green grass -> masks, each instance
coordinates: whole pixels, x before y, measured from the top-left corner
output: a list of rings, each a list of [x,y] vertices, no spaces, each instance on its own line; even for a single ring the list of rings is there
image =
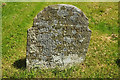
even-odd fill
[[[98,3],[100,2],[94,3],[87,3],[89,2],[83,3],[77,3],[79,2],[73,3],[69,3],[67,2],[63,4],[70,4],[74,5],[82,10],[89,19],[89,27],[92,31],[92,33],[89,47],[88,51],[86,55],[86,60],[82,63],[76,66],[74,66],[68,69],[62,70],[57,69],[48,70],[44,70],[34,71],[28,72],[25,67],[26,50],[27,34],[27,29],[31,27],[32,27],[33,22],[33,18],[42,10],[47,6],[49,5],[56,4],[61,4],[59,3],[48,3],[50,2],[44,3],[37,3],[23,2],[25,3],[9,2],[11,3],[6,3],[6,5],[2,7],[2,57],[2,77],[5,78],[37,78],[48,78],[46,77],[53,78],[79,78],[118,78],[119,76],[119,67],[116,62],[119,62],[115,60],[119,60],[118,53],[118,43],[117,39],[118,33],[118,3]]]

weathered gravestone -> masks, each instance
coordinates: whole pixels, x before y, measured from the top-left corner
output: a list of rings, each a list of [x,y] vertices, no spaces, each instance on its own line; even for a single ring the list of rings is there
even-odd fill
[[[69,66],[80,63],[85,59],[85,57],[88,47],[90,39],[91,31],[88,27],[88,20],[87,18],[82,11],[74,6],[70,5],[63,4],[59,4],[57,5],[52,5],[47,7],[37,15],[34,19],[33,25],[29,30],[28,28],[27,39],[27,49],[26,60],[27,68],[29,69],[38,68],[43,69],[50,68],[54,68],[57,66],[61,68],[65,68],[68,66]]]

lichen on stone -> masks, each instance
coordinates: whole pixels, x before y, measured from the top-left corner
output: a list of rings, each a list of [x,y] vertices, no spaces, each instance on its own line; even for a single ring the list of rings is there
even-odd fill
[[[88,27],[88,19],[81,10],[74,6],[65,4],[58,4],[56,5],[50,5],[40,12],[38,14],[34,19],[33,27],[29,29],[28,28],[27,39],[27,47],[26,60],[27,68],[30,69],[38,68],[40,69],[53,68],[57,67],[57,66],[61,68],[65,68],[68,66],[72,66],[73,64],[77,64],[82,62],[83,60],[84,62],[85,57],[88,47],[90,39],[91,34],[91,30]]]

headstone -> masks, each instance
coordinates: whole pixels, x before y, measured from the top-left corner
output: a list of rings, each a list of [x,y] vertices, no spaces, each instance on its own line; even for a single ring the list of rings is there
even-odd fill
[[[27,69],[36,69],[34,68],[43,69],[54,68],[58,66],[60,68],[65,68],[68,66],[70,66],[81,63],[83,61],[84,61],[87,51],[90,39],[91,34],[91,30],[88,27],[88,19],[81,10],[74,6],[65,4],[59,4],[55,5],[51,5],[47,7],[39,13],[38,14],[34,19],[33,25],[27,32],[27,48],[26,59]]]

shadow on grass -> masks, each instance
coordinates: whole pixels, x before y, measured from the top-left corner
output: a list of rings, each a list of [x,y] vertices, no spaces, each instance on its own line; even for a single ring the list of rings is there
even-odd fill
[[[20,69],[26,69],[26,58],[22,59],[20,59],[14,62],[13,65],[15,68]]]
[[[118,66],[119,68],[120,66],[120,59],[118,59],[117,58],[116,63]]]

